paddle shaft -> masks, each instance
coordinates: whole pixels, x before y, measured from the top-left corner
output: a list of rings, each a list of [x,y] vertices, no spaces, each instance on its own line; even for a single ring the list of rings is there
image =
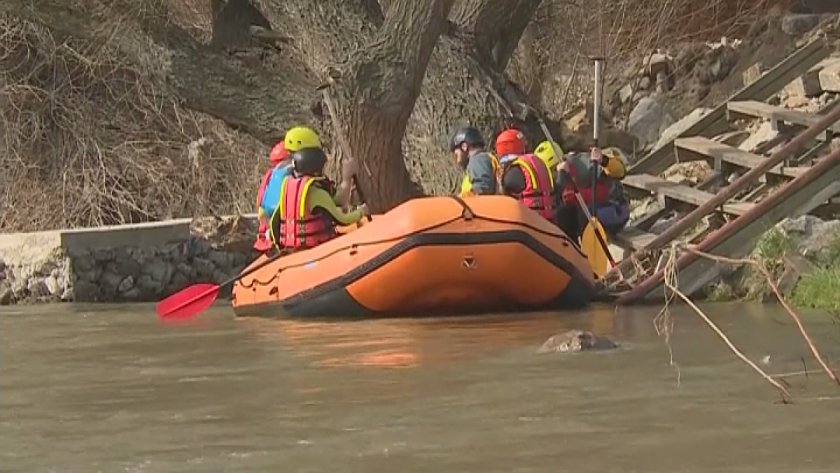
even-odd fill
[[[365,203],[367,202],[363,192],[360,186],[359,187],[357,176],[354,174],[352,177],[352,183],[356,191],[359,198],[360,202]],[[372,216],[368,214],[366,217],[368,222],[372,221]]]
[[[599,148],[600,126],[601,90],[603,60],[600,58],[595,58],[595,75],[593,115],[593,147]],[[592,187],[591,214],[595,215],[596,189],[600,166],[593,166],[592,177]]]

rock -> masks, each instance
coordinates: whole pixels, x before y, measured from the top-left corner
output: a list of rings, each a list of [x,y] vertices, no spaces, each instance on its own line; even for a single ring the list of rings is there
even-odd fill
[[[132,275],[128,275],[118,284],[117,291],[122,294],[127,292],[134,287],[134,279]]]
[[[70,258],[71,264],[74,271],[81,272],[87,272],[93,270],[96,265],[96,260],[92,256],[88,255],[89,256],[74,256]]]
[[[115,262],[118,273],[125,276],[130,276],[133,278],[139,277],[142,271],[142,266],[132,255],[125,251],[121,251],[116,255]]]
[[[664,231],[675,223],[677,219],[675,215],[671,217],[668,217],[658,220],[650,227],[648,231],[654,235],[658,235],[664,232]]]
[[[12,303],[13,299],[13,292],[8,283],[4,281],[0,281],[0,305],[8,305]]]
[[[166,289],[167,293],[173,293],[178,291],[186,287],[190,284],[190,279],[178,270],[172,277],[169,284]]]
[[[571,330],[550,337],[539,349],[537,353],[545,353],[556,352],[563,353],[578,352],[590,350],[608,350],[617,348],[619,346],[608,338],[596,335],[589,331]]]
[[[41,298],[50,294],[47,287],[42,279],[33,277],[28,280],[27,285],[27,290],[30,297],[37,298]]]
[[[0,260],[0,272],[5,272],[6,266],[5,261],[1,259]]]
[[[785,86],[784,90],[787,92],[789,97],[796,97],[800,98],[807,97],[812,97],[820,95],[823,91],[819,75],[819,71],[813,69],[806,72]]]
[[[791,219],[785,219],[776,226],[781,229],[796,242],[797,248],[800,254],[807,257],[818,260],[823,259],[828,252],[830,247],[837,239],[840,234],[840,221],[836,220],[826,221],[811,215],[806,215]]]
[[[213,272],[213,275],[211,280],[216,283],[220,283],[226,280],[236,273],[227,273],[217,269],[217,270]]]
[[[49,294],[52,295],[60,295],[64,288],[59,285],[58,277],[51,275],[45,279],[44,283]]]
[[[790,36],[798,37],[803,35],[817,26],[821,20],[821,15],[815,14],[786,14],[781,20],[780,27],[782,31]]]
[[[115,272],[106,270],[102,274],[100,278],[100,283],[103,289],[109,292],[117,291],[118,288],[122,282],[123,278],[122,276]]]
[[[659,148],[676,138],[701,118],[708,113],[712,109],[700,107],[695,109],[687,115],[683,117],[663,130],[659,139],[656,143],[655,148]]]
[[[833,138],[830,143],[829,148],[830,146],[830,151],[833,152],[839,149],[840,149],[840,138]]]
[[[779,132],[773,129],[772,123],[768,121],[764,121],[760,125],[757,130],[752,133],[749,138],[748,138],[737,147],[740,149],[746,151],[753,152],[762,145],[772,140],[778,136]]]
[[[676,122],[678,118],[676,113],[668,106],[657,98],[653,96],[642,98],[630,114],[628,122],[628,131],[632,134],[639,138],[640,144],[643,148],[656,143],[659,139],[661,134],[669,127]]]
[[[192,265],[196,270],[197,274],[199,278],[207,278],[212,276],[216,268],[212,261],[201,257],[197,257],[193,259]]]
[[[745,87],[751,84],[761,77],[763,70],[763,66],[760,62],[754,64],[745,70],[742,74],[742,82]]]
[[[136,281],[135,286],[139,288],[143,293],[148,294],[157,294],[161,293],[164,287],[160,281],[153,279],[153,277],[147,274],[142,274]]]
[[[93,283],[97,282],[101,276],[102,272],[102,267],[96,266],[89,271],[81,273],[76,273],[80,279]]]
[[[815,266],[805,258],[798,255],[787,255],[785,263],[785,268],[777,283],[777,287],[784,296],[788,296],[793,290],[798,282],[802,277],[811,273],[815,270]]]
[[[197,276],[197,272],[194,266],[190,265],[185,262],[181,262],[176,265],[176,269],[178,273],[185,275],[188,279],[192,279]],[[172,278],[174,279],[177,274]]]
[[[216,250],[211,250],[208,254],[208,259],[214,264],[218,267],[222,269],[227,269],[233,266],[235,259],[235,254]]]
[[[114,260],[115,254],[115,250],[111,248],[97,248],[91,250],[91,254],[94,259],[98,262],[103,263]]]
[[[72,299],[76,302],[95,302],[99,300],[99,285],[83,280],[73,282],[72,292],[73,296]],[[69,300],[71,297],[65,297],[65,300]]]
[[[23,300],[27,295],[29,284],[29,277],[17,277],[11,281],[10,286],[13,292],[15,300]]]
[[[625,104],[631,100],[633,93],[633,84],[627,84],[619,90],[618,94],[620,103]]]
[[[680,162],[671,166],[662,173],[665,179],[676,183],[694,186],[702,182],[711,177],[713,170],[707,161],[689,161],[687,162]]]
[[[142,293],[140,289],[136,287],[133,287],[121,294],[122,298],[126,300],[140,300],[142,297]]]
[[[840,60],[839,60],[823,68],[818,74],[820,85],[823,91],[834,92],[840,92]]]
[[[168,279],[168,266],[166,262],[159,257],[155,257],[146,264],[142,271],[144,274],[148,274],[155,281],[161,282]]]
[[[646,90],[650,89],[651,84],[651,80],[649,77],[645,76],[640,79],[638,86],[638,90],[646,91]]]

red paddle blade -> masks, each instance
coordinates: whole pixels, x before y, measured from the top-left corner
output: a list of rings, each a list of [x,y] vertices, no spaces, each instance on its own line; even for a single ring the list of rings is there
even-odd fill
[[[217,297],[220,289],[219,285],[206,283],[193,285],[168,297],[157,304],[156,309],[158,317],[162,319],[184,319],[193,317],[205,310],[213,304]]]

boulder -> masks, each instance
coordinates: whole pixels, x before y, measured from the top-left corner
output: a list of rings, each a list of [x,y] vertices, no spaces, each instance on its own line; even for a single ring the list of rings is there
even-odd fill
[[[617,348],[617,344],[608,338],[596,335],[590,331],[572,330],[551,336],[538,350],[538,353],[549,353],[554,352],[565,353],[569,353],[593,350],[609,350]]]
[[[645,148],[656,143],[664,132],[672,125],[677,122],[679,118],[676,112],[657,96],[651,96],[642,98],[630,114],[628,122],[628,131],[639,139],[641,148]]]
[[[660,136],[656,143],[655,148],[658,148],[675,139],[692,125],[712,110],[708,108],[700,107],[695,109],[687,115],[678,120],[667,127],[662,131]]]
[[[833,245],[840,237],[840,220],[832,220],[826,221],[811,215],[805,215],[795,218],[788,218],[779,223],[778,227],[795,241],[800,254],[814,260],[821,260],[827,255]]]
[[[787,14],[781,20],[780,27],[782,31],[790,36],[798,37],[803,35],[817,26],[822,19],[822,16],[818,14]]]

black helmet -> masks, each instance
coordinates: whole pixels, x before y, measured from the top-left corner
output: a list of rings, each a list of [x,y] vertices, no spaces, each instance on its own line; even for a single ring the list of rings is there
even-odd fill
[[[327,161],[327,156],[321,148],[301,148],[291,155],[295,172],[301,175],[315,175],[322,174]]]
[[[479,130],[470,126],[459,128],[450,139],[449,147],[451,152],[460,147],[461,143],[466,143],[472,147],[485,147],[485,142]]]

